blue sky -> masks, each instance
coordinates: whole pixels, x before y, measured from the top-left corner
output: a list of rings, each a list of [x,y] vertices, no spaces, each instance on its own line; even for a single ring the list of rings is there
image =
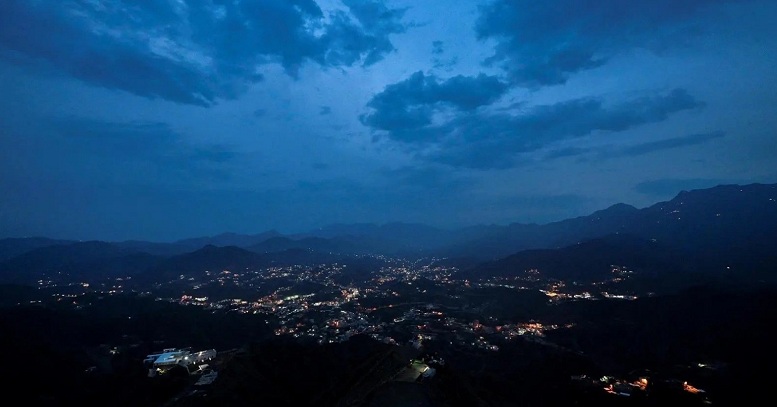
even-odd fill
[[[0,237],[43,236],[76,239],[141,239],[162,241],[225,232],[256,233],[273,228],[289,234],[337,222],[418,222],[449,228],[477,224],[544,223],[582,215],[621,202],[643,207],[673,197],[678,191],[730,183],[777,183],[777,2],[744,0],[596,0],[373,1],[361,0],[5,0],[0,15]]]

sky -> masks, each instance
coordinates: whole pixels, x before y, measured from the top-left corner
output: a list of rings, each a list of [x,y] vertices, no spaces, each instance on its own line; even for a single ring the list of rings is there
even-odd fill
[[[422,223],[448,229],[481,224],[546,223],[584,215],[620,202],[641,208],[670,199],[681,191],[721,184],[777,183],[777,2],[752,0],[482,0],[4,0],[0,12],[0,237],[42,236],[68,239],[120,241],[134,239],[164,241],[222,233],[300,232],[336,223]]]

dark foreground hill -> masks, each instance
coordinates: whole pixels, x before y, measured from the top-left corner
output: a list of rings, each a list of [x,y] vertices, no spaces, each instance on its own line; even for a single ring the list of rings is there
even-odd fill
[[[499,352],[461,348],[442,337],[427,341],[421,355],[408,346],[389,345],[359,334],[343,342],[322,345],[273,335],[261,316],[212,313],[193,307],[185,307],[138,296],[80,297],[85,306],[76,310],[53,303],[33,306],[0,307],[0,324],[9,368],[0,372],[7,396],[35,406],[99,405],[161,407],[248,406],[253,405],[343,407],[425,406],[432,407],[473,406],[652,406],[667,405],[704,406],[707,399],[719,406],[751,405],[752,400],[770,397],[772,376],[769,372],[777,359],[771,350],[771,328],[777,321],[777,292],[773,286],[727,287],[698,287],[673,295],[652,297],[629,302],[607,300],[571,302],[549,308],[535,317],[567,326],[551,332],[540,340],[530,337],[501,342]],[[218,365],[218,378],[205,392],[199,392],[188,374],[149,378],[141,362],[145,355],[163,347],[181,345],[215,349],[233,356]],[[412,382],[395,382],[396,373],[408,365],[409,359],[426,355],[445,360],[432,379]],[[605,393],[597,383],[603,375],[632,380],[649,376],[653,387],[625,398]],[[683,392],[681,384],[685,379],[706,390],[702,397]],[[595,382],[583,385],[573,377],[592,377]]]
[[[362,405],[370,394],[408,364],[409,356],[403,355],[401,348],[378,342],[366,336],[356,336],[345,342],[317,346],[300,344],[287,338],[279,338],[251,344],[233,358],[219,373],[219,380],[213,384],[206,397],[192,397],[182,401],[178,406],[270,405],[279,406],[335,406]]]

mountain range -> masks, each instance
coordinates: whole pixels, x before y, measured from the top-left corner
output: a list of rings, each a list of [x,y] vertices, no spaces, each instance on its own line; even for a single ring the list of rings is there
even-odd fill
[[[541,267],[562,277],[578,277],[607,269],[609,265],[626,263],[650,269],[679,270],[713,270],[772,271],[777,261],[777,184],[750,184],[746,185],[720,185],[714,188],[681,191],[673,199],[640,209],[624,204],[616,204],[588,215],[546,224],[520,224],[475,226],[456,230],[445,230],[421,224],[394,223],[384,224],[337,224],[294,235],[285,235],[273,230],[251,235],[228,233],[207,237],[199,237],[168,243],[136,241],[113,242],[60,240],[41,237],[0,239],[0,282],[31,284],[39,280],[65,276],[71,279],[88,279],[99,277],[142,276],[152,279],[170,278],[183,273],[213,269],[260,267],[272,265],[316,263],[348,259],[366,255],[383,255],[413,258],[434,257],[452,259],[483,275],[504,275],[531,268]]]

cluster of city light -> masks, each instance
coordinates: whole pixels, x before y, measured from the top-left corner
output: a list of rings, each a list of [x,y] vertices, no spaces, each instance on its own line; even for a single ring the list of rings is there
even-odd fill
[[[640,392],[647,392],[651,384],[656,382],[648,376],[642,376],[630,381],[624,379],[620,379],[613,376],[603,376],[597,381],[604,386],[601,388],[608,393],[619,396],[632,396],[635,391]],[[688,393],[695,394],[703,394],[707,392],[691,385],[686,381],[681,381],[670,378],[660,380],[666,386],[673,386],[678,390],[682,390]],[[585,381],[590,381],[586,375],[580,375],[578,376],[572,376],[572,380]],[[704,398],[705,401],[709,402],[709,399]]]
[[[538,268],[525,270],[517,276],[480,279],[456,278],[459,272],[456,268],[439,266],[436,259],[409,260],[383,258],[386,265],[365,275],[365,279],[344,285],[337,282],[347,266],[343,264],[294,265],[238,270],[210,270],[194,275],[180,275],[171,281],[154,285],[157,290],[169,284],[182,290],[184,294],[177,298],[156,298],[162,301],[223,311],[272,316],[275,334],[314,338],[323,343],[343,340],[355,334],[366,333],[388,343],[395,342],[388,332],[402,332],[414,335],[446,335],[459,345],[494,351],[499,350],[499,341],[512,340],[520,337],[551,346],[544,339],[546,331],[561,327],[537,322],[498,321],[492,317],[485,318],[483,322],[468,320],[462,315],[448,311],[462,308],[430,303],[417,303],[413,296],[426,294],[430,284],[444,288],[446,299],[453,302],[465,301],[469,291],[496,288],[511,290],[538,290],[548,296],[551,301],[608,298],[632,298],[620,293],[602,292],[600,296],[589,291],[584,284],[544,279]],[[256,298],[213,298],[205,294],[210,286],[261,287],[273,285],[273,292]],[[627,267],[613,266],[611,282],[632,276],[633,272]],[[299,291],[301,281],[323,287],[307,293]],[[123,281],[115,281],[106,293],[120,292]],[[94,284],[80,283],[81,288],[90,289]],[[60,297],[76,301],[78,296]]]

